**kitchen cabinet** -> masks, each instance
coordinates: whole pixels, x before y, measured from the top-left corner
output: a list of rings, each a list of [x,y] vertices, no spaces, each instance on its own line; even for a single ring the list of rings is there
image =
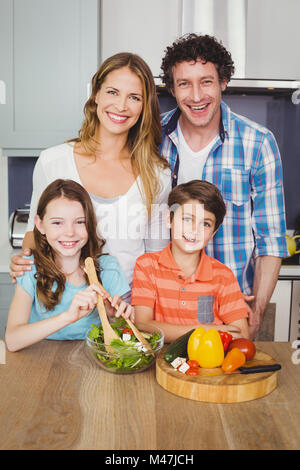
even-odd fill
[[[98,68],[99,62],[98,40],[99,24],[99,0],[5,0],[0,0],[0,78],[1,84],[0,125],[0,145],[6,155],[21,156],[38,156],[41,149],[58,144],[66,140],[77,136],[83,117],[83,106],[87,99],[91,78]]]
[[[292,343],[299,340],[299,348],[300,346],[300,291],[300,280],[294,280],[292,287],[291,307],[290,326],[290,342]]]
[[[294,51],[294,45],[298,45],[300,40],[299,20],[300,10],[300,4],[299,0],[287,0],[283,2],[282,0],[252,0],[247,2],[247,16],[246,35],[247,53],[246,76],[252,78],[265,78],[293,80],[300,78],[300,55]]]
[[[277,283],[270,301],[269,307],[275,304],[275,322],[274,341],[288,341],[292,343],[300,337],[300,278],[297,274],[293,276],[287,274],[286,278],[281,275]]]
[[[10,277],[8,273],[0,273],[0,338],[3,338],[5,334],[5,330],[7,321],[9,307],[12,299],[15,288],[15,286],[12,282]]]
[[[160,67],[164,51],[181,33],[182,11],[181,0],[151,0],[150,2],[138,0],[102,0],[101,19],[101,57],[103,60],[112,55],[122,51],[126,51],[138,54],[147,62],[151,69],[154,76],[158,76],[161,72]]]
[[[291,302],[292,280],[279,280],[277,283],[272,296],[270,300],[270,304],[275,304],[275,322],[274,341],[289,341],[289,330],[290,314]]]

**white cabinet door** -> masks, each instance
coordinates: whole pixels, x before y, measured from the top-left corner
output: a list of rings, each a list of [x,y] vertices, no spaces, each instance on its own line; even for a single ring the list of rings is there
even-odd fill
[[[247,27],[246,42],[247,46],[246,77],[254,78],[290,79],[294,80],[300,78],[300,56],[298,48],[300,37],[299,19],[300,11],[300,4],[299,0],[252,0],[247,2]]]
[[[279,280],[277,283],[272,296],[269,303],[275,303],[276,305],[275,327],[274,338],[275,341],[289,341],[290,314],[291,308],[291,302],[292,280]]]
[[[116,53],[123,52],[130,52],[138,54],[147,62],[151,69],[154,76],[158,76],[161,72],[160,67],[164,51],[181,33],[182,27],[182,15],[181,0],[102,0],[101,21],[101,59],[103,60]]]
[[[300,339],[300,281],[298,280],[294,280],[293,282],[292,293],[291,308],[290,329],[290,336],[289,341],[292,343]]]
[[[22,156],[22,152],[34,156],[39,154],[40,149],[61,143],[65,140],[77,136],[83,117],[83,107],[87,97],[87,87],[98,66],[98,37],[99,17],[98,0],[0,0],[0,79],[5,89],[5,104],[0,104],[0,145],[8,155]],[[2,89],[2,103],[4,94]]]

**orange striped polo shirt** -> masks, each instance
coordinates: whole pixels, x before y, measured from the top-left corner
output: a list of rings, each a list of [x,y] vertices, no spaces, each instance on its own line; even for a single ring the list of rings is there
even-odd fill
[[[201,323],[227,324],[248,316],[246,306],[238,283],[232,271],[226,266],[208,255],[202,250],[200,262],[196,272],[186,279],[183,271],[177,265],[170,250],[171,243],[161,251],[153,253],[147,253],[139,257],[136,262],[133,278],[131,305],[147,306],[153,308],[153,318],[157,321],[185,325]]]

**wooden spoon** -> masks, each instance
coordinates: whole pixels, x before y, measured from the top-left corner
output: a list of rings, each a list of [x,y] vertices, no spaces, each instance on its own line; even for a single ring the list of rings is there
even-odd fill
[[[147,340],[146,340],[142,334],[131,321],[128,317],[127,319],[123,313],[122,316],[125,320],[129,326],[132,330],[137,339],[146,347],[148,351],[152,351],[152,349],[150,345]],[[99,287],[101,288],[104,293],[108,293],[107,292],[101,284],[102,283],[98,283]],[[111,303],[113,299],[112,298],[109,294],[108,300],[111,302],[109,303]],[[117,310],[120,304],[117,304],[113,307]]]
[[[111,340],[115,339],[119,339],[119,337],[115,331],[114,331],[109,322],[107,316],[104,304],[102,297],[98,293],[98,299],[97,306],[99,315],[103,329],[104,337],[104,341],[107,352],[114,352],[113,348],[109,346],[111,342]],[[90,284],[99,284],[99,283],[95,268],[92,258],[88,257],[85,261],[85,271],[88,277]]]
[[[152,349],[149,343],[148,342],[141,333],[135,326],[128,317],[126,319],[123,313],[122,316],[128,324],[132,330],[137,339],[143,344],[148,351],[152,351]],[[102,285],[96,275],[97,281],[96,279],[93,283],[97,284],[99,286],[103,293],[108,293]],[[85,262],[86,270],[86,271],[88,275],[87,268],[87,264],[90,266],[91,262],[94,268],[94,264],[92,258],[86,258]],[[112,297],[109,295],[108,299],[111,304],[112,301]],[[113,308],[118,309],[119,305],[118,303],[115,307]]]

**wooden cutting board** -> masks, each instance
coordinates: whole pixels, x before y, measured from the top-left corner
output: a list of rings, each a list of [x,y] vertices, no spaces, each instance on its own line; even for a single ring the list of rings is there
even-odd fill
[[[218,403],[237,403],[252,400],[263,397],[271,392],[276,388],[277,384],[278,371],[250,374],[235,374],[229,375],[222,372],[221,368],[209,369],[200,368],[200,375],[196,376],[189,376],[177,371],[163,359],[164,352],[164,348],[157,359],[156,364],[156,378],[159,385],[169,392],[182,397],[200,401]],[[270,355],[258,349],[254,359],[246,363],[250,366],[272,364],[277,363]],[[214,374],[209,376],[206,374]]]

